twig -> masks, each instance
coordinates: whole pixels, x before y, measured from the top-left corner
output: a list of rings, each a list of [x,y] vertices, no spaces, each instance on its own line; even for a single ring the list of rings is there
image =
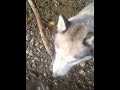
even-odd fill
[[[39,29],[42,40],[46,50],[51,57],[53,56],[53,52],[52,47],[50,44],[50,43],[47,38],[45,34],[45,29],[43,25],[41,16],[40,16],[39,12],[36,7],[34,2],[32,0],[28,0],[28,2],[30,5],[34,13],[35,17],[36,18]]]

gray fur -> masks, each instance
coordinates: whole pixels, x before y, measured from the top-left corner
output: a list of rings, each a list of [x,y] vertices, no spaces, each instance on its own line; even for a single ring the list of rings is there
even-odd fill
[[[63,24],[59,24],[60,22],[61,21],[65,23],[67,21],[62,18],[62,20],[59,20],[58,25],[59,29],[58,32],[55,37],[55,45],[56,55],[55,60],[53,66],[53,76],[63,76],[68,73],[69,70],[75,65],[81,62],[82,62],[93,59],[94,57],[94,26],[94,3],[95,2],[91,3],[79,12],[77,15],[70,18],[69,18],[67,22],[70,22],[70,25]],[[66,30],[60,30],[60,26],[61,28],[62,26],[66,27]],[[92,32],[93,34],[91,34]]]

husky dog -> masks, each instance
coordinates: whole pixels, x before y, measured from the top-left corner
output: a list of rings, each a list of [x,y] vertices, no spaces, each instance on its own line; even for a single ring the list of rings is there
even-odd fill
[[[59,76],[63,76],[67,74],[70,69],[75,65],[88,60],[94,59],[94,2],[92,2],[80,11],[77,15],[72,17],[67,20],[64,16],[60,15],[59,18],[57,26],[57,34],[55,36],[55,53],[56,51],[55,59],[53,65],[53,76],[55,77]]]

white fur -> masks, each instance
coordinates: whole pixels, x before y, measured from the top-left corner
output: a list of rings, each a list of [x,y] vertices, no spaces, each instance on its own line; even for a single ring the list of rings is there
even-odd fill
[[[60,32],[61,32],[67,29],[66,28],[65,22],[62,16],[60,14],[57,26],[57,30]]]
[[[68,72],[71,67],[72,66],[68,65],[68,62],[65,62],[68,60],[63,60],[68,58],[64,57],[63,50],[61,49],[56,48],[56,47],[55,45],[56,55],[55,60],[53,64],[53,76],[63,76]],[[62,59],[63,58],[65,59]]]
[[[56,55],[55,60],[53,64],[53,74],[54,78],[56,76],[63,76],[68,73],[68,72],[71,68],[73,66],[80,63],[81,62],[83,62],[92,58],[91,56],[88,56],[80,60],[77,60],[70,56],[66,57],[64,56],[63,51],[63,50],[56,48],[56,45],[55,47],[56,51]],[[76,60],[75,62],[71,62],[75,60]]]
[[[79,62],[83,62],[89,60],[93,58],[92,56],[88,56],[84,57],[81,59],[78,58],[78,61],[75,57],[74,59],[74,55],[64,55],[66,51],[61,48],[59,48],[55,47],[56,55],[55,54],[55,59],[53,65],[53,74],[54,78],[56,76],[63,76],[68,73],[68,72],[71,68],[72,67],[75,65],[81,63]],[[89,19],[89,16],[94,16],[94,7],[93,5],[95,4],[91,4],[89,5],[81,11],[78,15],[74,16],[67,20],[71,22],[73,21],[82,20],[81,23],[82,21],[84,25],[89,26],[93,29],[91,29],[89,30],[93,30],[93,33],[94,31],[93,26],[94,28],[94,20],[92,19],[95,19],[90,17]],[[64,19],[60,14],[57,26],[58,33],[63,31],[66,30],[67,26],[66,28],[66,24]],[[92,43],[93,39],[94,41],[94,36],[88,40],[89,45],[90,44],[93,45],[93,47],[94,49],[94,46]],[[84,55],[85,52],[88,53],[85,51],[83,50],[85,49],[82,49],[80,54],[81,56],[85,56]],[[61,42],[61,44],[64,44],[64,48],[68,48],[69,47],[68,45]],[[61,38],[60,36],[59,38]]]
[[[70,68],[70,64],[69,66],[65,60],[62,61],[61,59],[62,57],[58,55],[56,55],[56,57],[55,61],[53,65],[53,75],[56,76],[62,76],[66,74],[69,70]]]

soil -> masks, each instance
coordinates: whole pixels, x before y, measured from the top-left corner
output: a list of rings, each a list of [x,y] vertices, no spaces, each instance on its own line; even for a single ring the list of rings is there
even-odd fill
[[[54,78],[52,77],[51,64],[54,59],[55,58],[51,59],[51,58],[47,53],[42,42],[39,32],[35,17],[32,10],[27,1],[26,2],[26,90],[94,90],[94,62],[93,60],[89,61],[86,62],[86,66],[84,68],[79,65],[74,66],[67,76],[66,76],[63,78]],[[68,18],[75,15],[84,7],[88,4],[94,0],[34,0],[41,15],[46,29],[46,34],[52,45],[53,45],[55,32],[56,32],[56,26],[58,18],[58,16],[61,12],[66,18]]]

